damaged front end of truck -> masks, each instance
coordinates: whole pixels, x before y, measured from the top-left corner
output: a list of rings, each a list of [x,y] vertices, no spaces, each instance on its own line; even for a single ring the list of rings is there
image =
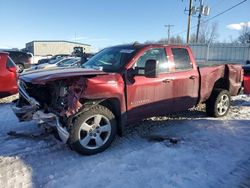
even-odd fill
[[[55,74],[49,78],[44,77],[39,80],[31,80],[27,79],[27,76],[21,76],[18,82],[19,92],[19,99],[12,105],[12,109],[20,121],[29,121],[33,120],[37,123],[57,130],[57,133],[60,139],[63,143],[67,143],[69,136],[69,129],[71,125],[73,119],[80,111],[89,109],[84,105],[89,104],[83,99],[84,93],[87,87],[87,81],[88,77],[92,77],[96,75],[91,75],[83,76],[79,75],[71,77],[63,76],[58,76]]]

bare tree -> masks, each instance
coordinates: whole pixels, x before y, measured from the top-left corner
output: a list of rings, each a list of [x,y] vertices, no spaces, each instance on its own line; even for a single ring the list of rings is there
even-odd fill
[[[245,25],[241,31],[239,38],[238,36],[238,40],[240,43],[247,44],[245,43],[250,43],[250,30],[248,26],[247,24],[246,27]]]
[[[170,39],[170,43],[173,44],[183,44],[184,42],[183,38],[181,36],[177,35],[178,36],[172,37]],[[145,44],[155,43],[158,44],[166,44],[168,43],[168,39],[166,38],[161,38],[160,40],[156,41],[154,41],[150,40],[145,42]]]
[[[211,24],[210,25],[207,21],[206,23],[201,23],[199,36],[198,43],[204,44],[207,43],[212,43],[216,42],[217,38],[219,37],[218,30],[218,24],[219,23],[215,22]],[[193,33],[190,38],[190,43],[195,43],[196,41],[196,34]]]
[[[145,44],[149,44],[156,43],[156,42],[152,40],[148,40],[143,43]]]
[[[196,34],[194,33],[192,33],[190,37],[190,43],[192,44],[196,43]],[[200,43],[199,39],[198,42],[199,43]]]
[[[170,43],[175,44],[183,44],[184,42],[183,38],[181,36],[177,35],[176,37],[171,37],[170,39]]]

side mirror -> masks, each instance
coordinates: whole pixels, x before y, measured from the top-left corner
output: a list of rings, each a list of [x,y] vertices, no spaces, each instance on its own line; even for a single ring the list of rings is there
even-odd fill
[[[158,62],[156,60],[150,59],[151,60],[147,60],[145,64],[145,77],[151,78],[155,78],[158,77]]]

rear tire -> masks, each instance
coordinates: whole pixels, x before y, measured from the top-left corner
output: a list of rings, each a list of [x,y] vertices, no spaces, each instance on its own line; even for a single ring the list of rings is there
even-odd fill
[[[20,73],[22,73],[24,70],[24,65],[20,64],[16,64],[17,68],[17,72]]]
[[[93,155],[99,153],[103,151],[109,147],[113,141],[116,135],[117,129],[116,120],[114,115],[108,108],[98,105],[80,115],[74,122],[70,131],[69,143],[72,149],[79,153],[83,155]]]
[[[226,116],[230,108],[231,99],[230,94],[227,90],[217,89],[215,89],[212,93],[210,97],[206,102],[206,111],[209,116],[216,117],[221,117]]]

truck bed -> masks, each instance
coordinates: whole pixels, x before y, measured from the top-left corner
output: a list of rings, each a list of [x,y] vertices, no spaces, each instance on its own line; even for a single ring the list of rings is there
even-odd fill
[[[241,87],[242,81],[242,66],[239,64],[233,64],[215,65],[209,66],[211,65],[203,64],[203,66],[199,66],[198,68],[200,76],[199,102],[205,102],[209,97],[214,87],[219,88],[224,88],[228,89],[232,97],[238,94]]]

